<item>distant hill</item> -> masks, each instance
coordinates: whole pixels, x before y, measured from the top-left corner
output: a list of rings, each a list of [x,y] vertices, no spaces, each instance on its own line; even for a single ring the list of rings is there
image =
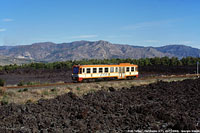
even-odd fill
[[[168,53],[180,58],[186,57],[188,56],[195,57],[199,57],[200,55],[200,49],[189,47],[191,46],[179,45],[169,45],[165,46],[156,48],[154,48],[161,52],[164,53]]]
[[[23,64],[27,64],[33,62],[34,62],[34,61],[27,59],[22,59],[10,57],[0,56],[0,64],[1,66],[13,64],[19,64],[17,65]]]
[[[193,48],[188,46],[180,45],[169,45],[161,47],[146,47],[127,45],[117,44],[113,44],[109,42],[100,40],[101,41],[93,41],[95,42],[87,41],[77,41],[69,43],[64,43],[58,44],[50,42],[36,43],[35,43],[31,45],[25,45],[8,47],[2,46],[0,48],[0,55],[4,56],[8,56],[14,58],[26,59],[40,61],[54,62],[55,61],[75,60],[86,59],[101,59],[122,58],[134,58],[136,59],[149,57],[147,58],[156,57],[162,57],[166,56],[170,57],[174,56],[179,58],[189,56],[197,57],[199,55],[200,51],[199,49]]]

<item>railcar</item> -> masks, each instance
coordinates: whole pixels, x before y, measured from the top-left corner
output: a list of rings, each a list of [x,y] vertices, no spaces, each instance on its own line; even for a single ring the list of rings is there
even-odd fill
[[[138,65],[127,63],[119,63],[121,64],[111,65],[74,65],[72,68],[72,80],[76,82],[85,82],[92,81],[103,80],[120,79],[132,79],[138,77]]]

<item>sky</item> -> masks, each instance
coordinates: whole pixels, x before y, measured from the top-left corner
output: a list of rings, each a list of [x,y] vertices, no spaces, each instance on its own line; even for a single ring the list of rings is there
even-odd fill
[[[105,40],[112,43],[136,45],[139,46],[152,46],[156,47],[173,44],[182,44],[200,49],[200,0],[0,0],[0,46],[26,45],[39,42],[52,42],[59,43],[85,40],[92,41]]]

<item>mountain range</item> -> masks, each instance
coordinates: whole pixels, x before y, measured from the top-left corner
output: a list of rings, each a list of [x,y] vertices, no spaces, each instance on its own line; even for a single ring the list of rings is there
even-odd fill
[[[10,58],[31,60],[38,61],[52,62],[59,61],[73,60],[90,59],[100,59],[123,58],[135,58],[135,59],[148,57],[149,58],[158,57],[162,57],[166,56],[171,57],[176,57],[181,58],[189,56],[196,57],[198,57],[200,53],[200,49],[189,47],[191,46],[179,45],[168,45],[160,47],[147,47],[128,45],[117,44],[113,44],[107,41],[99,40],[101,41],[77,41],[69,43],[62,43],[58,44],[50,42],[35,43],[30,45],[8,46],[0,46],[0,56]],[[1,63],[1,58],[0,61]]]

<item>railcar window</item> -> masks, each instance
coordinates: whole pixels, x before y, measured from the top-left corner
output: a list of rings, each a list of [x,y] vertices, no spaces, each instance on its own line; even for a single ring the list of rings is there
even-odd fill
[[[116,67],[115,70],[115,72],[118,72],[118,67]]]
[[[114,72],[114,67],[111,67],[110,70],[110,72]]]
[[[129,72],[129,67],[126,67],[126,72]]]
[[[131,67],[131,71],[133,72],[134,71],[134,67]]]
[[[136,71],[138,71],[138,67],[136,67]]]
[[[85,69],[87,70],[87,73],[90,73],[90,68]]]
[[[93,68],[93,73],[97,73],[97,68]]]
[[[83,68],[83,73],[85,73],[85,68]]]
[[[102,73],[103,72],[103,68],[99,68],[99,73]]]
[[[105,73],[108,72],[108,68],[105,68]]]

